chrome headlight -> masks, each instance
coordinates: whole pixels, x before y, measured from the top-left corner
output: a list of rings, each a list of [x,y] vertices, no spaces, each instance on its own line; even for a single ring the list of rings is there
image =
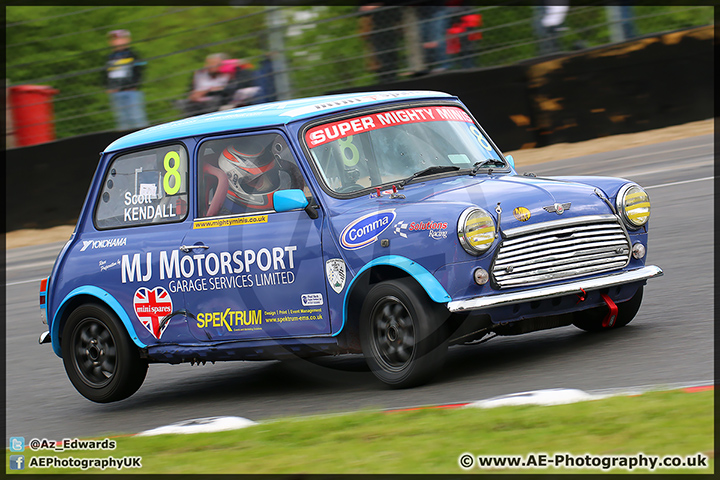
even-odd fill
[[[620,214],[628,227],[632,229],[640,228],[648,222],[650,215],[650,202],[648,194],[642,188],[636,184],[626,184],[618,192],[616,205],[618,213]]]
[[[460,243],[465,250],[472,255],[480,255],[488,250],[491,246],[495,238],[495,223],[493,217],[486,211],[478,207],[469,207],[461,213],[458,222],[458,236]]]

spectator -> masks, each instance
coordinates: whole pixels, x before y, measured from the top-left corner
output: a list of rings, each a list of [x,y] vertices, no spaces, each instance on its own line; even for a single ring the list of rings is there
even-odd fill
[[[482,25],[482,15],[474,13],[474,8],[469,6],[464,6],[462,0],[451,0],[448,4],[448,9],[451,14],[451,26],[447,31],[447,53],[452,62],[454,61],[459,63],[459,68],[468,69],[476,66],[476,42],[482,39],[482,33],[479,29]]]
[[[558,1],[552,2],[549,0],[545,0],[542,6],[536,7],[534,21],[534,25],[536,34],[539,38],[539,51],[540,55],[555,53],[561,50],[559,42],[560,32],[567,30],[565,25],[565,21],[569,8],[567,2],[563,3]]]
[[[377,82],[382,84],[394,82],[397,78],[400,40],[403,32],[398,25],[401,19],[402,12],[399,7],[382,7],[382,2],[374,4],[367,4],[360,7],[360,12],[369,16],[369,37],[374,53],[375,60],[373,66],[377,75]]]
[[[209,54],[206,58],[204,68],[195,71],[192,78],[191,89],[188,98],[178,102],[178,106],[189,116],[216,111],[224,104],[225,99],[226,89],[231,79],[231,74],[221,72],[221,68],[223,61],[228,59],[224,53]]]
[[[622,0],[619,2],[620,16],[625,40],[632,39],[638,35],[637,29],[634,22],[633,2],[630,0]]]
[[[265,102],[272,102],[277,100],[277,98],[273,68],[273,57],[278,53],[271,51],[264,54],[261,59],[259,68],[256,75],[256,83],[261,89],[259,101],[262,103]]]
[[[175,104],[188,116],[192,116],[252,104],[260,99],[261,87],[254,85],[256,80],[252,70],[252,65],[240,59],[230,59],[223,53],[207,55],[204,68],[195,71],[192,78],[191,89],[187,99],[180,100]]]
[[[104,73],[106,90],[110,97],[118,131],[147,127],[148,123],[146,116],[143,93],[139,88],[141,81],[142,69],[145,64],[128,46],[131,40],[130,32],[126,30],[114,30],[108,33],[108,41],[113,50],[108,57]]]
[[[227,59],[222,61],[219,70],[221,74],[228,74],[230,78],[222,94],[222,104],[220,108],[222,110],[249,105],[255,103],[260,99],[262,91],[261,87],[255,84],[257,80],[253,69],[253,65],[241,59]]]
[[[445,40],[446,31],[448,27],[448,16],[447,7],[436,2],[428,1],[417,2],[417,10],[421,29],[422,45],[424,53],[424,61],[426,69],[432,72],[442,71],[447,69],[446,41]]]

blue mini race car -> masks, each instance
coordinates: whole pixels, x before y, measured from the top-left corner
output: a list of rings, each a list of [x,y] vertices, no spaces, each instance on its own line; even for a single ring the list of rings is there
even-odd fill
[[[387,385],[404,388],[425,382],[441,368],[449,345],[477,342],[492,334],[511,335],[573,324],[589,332],[628,325],[640,307],[646,280],[663,274],[661,268],[645,265],[650,204],[648,194],[635,183],[612,177],[540,177],[516,174],[512,157],[505,157],[462,103],[454,96],[428,90],[335,95],[263,104],[194,117],[141,130],[118,139],[104,150],[74,233],[58,257],[50,276],[41,282],[40,305],[48,330],[41,337],[63,360],[69,379],[80,393],[94,402],[112,402],[131,396],[142,384],[149,364],[261,359],[363,353],[372,372]]]

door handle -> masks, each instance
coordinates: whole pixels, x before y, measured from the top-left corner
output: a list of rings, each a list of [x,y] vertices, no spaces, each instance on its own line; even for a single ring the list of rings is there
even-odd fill
[[[182,252],[187,253],[195,249],[207,249],[210,247],[206,245],[193,245],[189,246],[181,245],[179,248]]]

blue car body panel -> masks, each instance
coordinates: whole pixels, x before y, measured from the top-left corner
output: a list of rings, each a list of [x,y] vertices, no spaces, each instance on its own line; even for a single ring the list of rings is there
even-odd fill
[[[377,92],[333,95],[267,103],[231,110],[216,112],[151,127],[132,133],[117,140],[108,146],[105,151],[110,152],[179,138],[208,135],[245,129],[265,128],[269,126],[281,126],[293,122],[302,122],[319,114],[326,115],[346,110],[350,107],[362,107],[379,105],[396,100],[414,100],[428,98],[456,99],[456,97],[444,93],[417,91],[399,91],[397,92]]]
[[[503,231],[550,222],[561,217],[546,208],[559,204],[566,205],[562,219],[615,214],[602,195],[614,206],[616,194],[629,181],[608,177],[566,177],[540,178],[520,176],[509,166],[473,176],[453,172],[413,181],[402,189],[402,197],[388,190],[352,196],[331,195],[317,178],[301,136],[313,119],[392,104],[432,101],[463,107],[458,98],[444,93],[412,91],[338,95],[264,104],[195,117],[145,129],[118,139],[106,148],[75,231],[53,268],[48,287],[47,310],[53,348],[61,356],[60,337],[68,305],[81,294],[105,303],[118,315],[134,343],[157,361],[179,362],[190,358],[212,359],[263,358],[276,346],[292,350],[303,344],[330,352],[347,326],[349,298],[358,278],[376,267],[392,267],[414,278],[433,302],[442,303],[498,293],[492,282],[477,286],[472,277],[476,267],[489,271]],[[278,211],[240,217],[201,219],[198,214],[198,157],[205,141],[239,132],[273,133],[285,138],[316,205],[317,218],[311,218],[303,208],[298,193],[278,202]],[[96,228],[93,217],[108,166],[115,158],[142,147],[170,144],[182,146],[189,156],[187,214],[170,223],[107,229]],[[458,242],[458,217],[471,206],[486,210],[498,226],[498,234],[488,251],[478,256],[469,255]],[[497,307],[495,321],[509,321],[554,312],[548,307],[518,314],[508,307]],[[647,244],[647,227],[627,232],[631,243]],[[618,302],[632,297],[639,283],[615,292]],[[622,271],[644,267],[644,260],[632,258]],[[586,309],[603,303],[598,294],[589,299]],[[575,306],[566,305],[556,311],[572,311]],[[504,288],[507,292],[520,291],[527,287]]]

